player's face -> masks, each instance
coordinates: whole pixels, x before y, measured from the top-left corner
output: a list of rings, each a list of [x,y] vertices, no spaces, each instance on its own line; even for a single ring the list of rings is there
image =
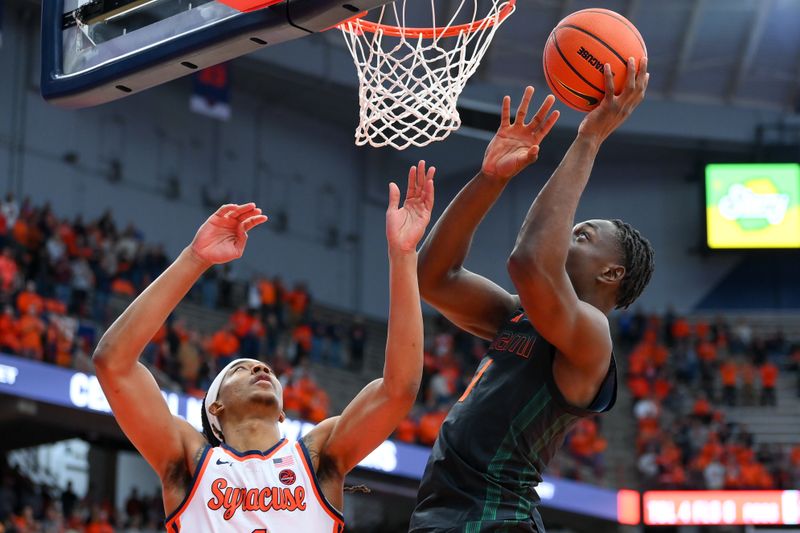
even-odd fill
[[[279,414],[282,409],[282,387],[275,374],[269,366],[257,360],[244,359],[229,369],[223,381],[219,396],[223,404],[229,409],[241,404],[250,405],[254,402],[275,406]]]
[[[567,272],[574,286],[579,287],[585,287],[600,276],[610,268],[620,263],[619,251],[617,237],[617,227],[609,220],[595,219],[576,224],[573,230],[566,265]]]

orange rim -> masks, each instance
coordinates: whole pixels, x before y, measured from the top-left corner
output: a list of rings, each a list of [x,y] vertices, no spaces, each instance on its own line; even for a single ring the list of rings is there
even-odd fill
[[[338,27],[344,31],[353,33],[364,32],[375,33],[381,30],[384,35],[396,37],[417,38],[421,37],[427,39],[457,36],[463,32],[472,33],[480,29],[486,29],[502,22],[514,12],[516,0],[507,0],[500,10],[497,19],[488,17],[471,23],[448,27],[418,28],[405,28],[361,20],[368,12],[361,13],[339,24]],[[354,22],[354,27],[351,31],[347,26],[349,22]]]

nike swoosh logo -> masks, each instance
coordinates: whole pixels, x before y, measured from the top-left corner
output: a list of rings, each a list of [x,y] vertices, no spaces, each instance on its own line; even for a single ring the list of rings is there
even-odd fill
[[[217,465],[222,465],[224,464],[231,465],[231,462],[226,461],[222,461],[219,459],[217,459],[216,462]]]
[[[599,103],[599,99],[592,96],[581,93],[573,89],[565,84],[560,80],[555,80],[565,89],[576,96],[580,98],[585,100],[589,106],[594,106]]]

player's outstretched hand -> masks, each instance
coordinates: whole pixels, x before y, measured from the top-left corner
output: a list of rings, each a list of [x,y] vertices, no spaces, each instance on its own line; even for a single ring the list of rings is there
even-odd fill
[[[628,118],[635,108],[643,101],[649,79],[647,68],[648,62],[646,57],[642,58],[637,72],[635,60],[632,56],[628,61],[625,86],[618,97],[614,93],[613,73],[610,64],[604,65],[605,95],[600,104],[586,116],[579,127],[579,134],[591,138],[601,143]]]
[[[418,165],[410,168],[408,176],[408,186],[404,204],[400,208],[400,191],[397,185],[393,182],[389,184],[389,203],[386,215],[386,233],[390,252],[413,252],[424,234],[431,217],[434,200],[434,181],[435,167],[431,167],[426,171],[425,161],[419,161]]]
[[[235,204],[227,204],[222,206],[204,222],[198,230],[190,246],[191,251],[196,258],[209,265],[225,263],[238,258],[242,255],[248,238],[247,231],[267,221],[267,217],[263,215],[261,209],[256,207],[254,202],[241,205]]]
[[[523,169],[537,160],[539,152],[539,145],[548,134],[559,117],[559,111],[550,112],[555,101],[553,95],[548,95],[531,121],[526,124],[525,120],[534,91],[533,87],[528,86],[525,91],[513,124],[510,121],[510,113],[511,97],[505,96],[503,100],[500,127],[486,150],[482,167],[482,173],[486,176],[503,180],[509,180]]]

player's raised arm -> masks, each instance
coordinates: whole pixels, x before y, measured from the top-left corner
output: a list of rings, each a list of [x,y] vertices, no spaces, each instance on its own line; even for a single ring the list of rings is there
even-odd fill
[[[481,171],[456,196],[436,223],[420,250],[419,268],[420,288],[423,299],[461,328],[483,338],[492,339],[503,322],[518,305],[517,299],[495,283],[466,269],[463,265],[469,251],[474,234],[478,226],[512,178],[538,158],[539,146],[558,119],[558,111],[550,112],[555,98],[548,96],[532,120],[526,124],[525,120],[534,89],[527,87],[512,125],[510,114],[511,99],[507,95],[503,100],[500,127],[487,148]]]
[[[630,114],[643,99],[648,79],[646,57],[641,63],[638,73],[633,59],[629,59],[626,86],[619,96],[614,95],[613,75],[610,65],[605,66],[606,95],[600,105],[585,117],[575,140],[557,169],[534,201],[519,232],[515,247],[508,261],[508,270],[528,316],[537,330],[566,357],[574,368],[593,372],[606,371],[596,368],[598,360],[607,362],[611,351],[611,342],[607,318],[599,308],[579,299],[567,272],[567,259],[570,245],[597,238],[598,229],[586,224],[573,229],[574,217],[579,200],[589,178],[595,158],[601,144]],[[625,273],[624,267],[608,265],[603,271],[601,282],[617,283]]]
[[[367,385],[351,402],[340,415],[322,423],[307,438],[311,448],[323,459],[334,466],[337,473],[343,476],[384,441],[409,412],[416,399],[422,375],[423,355],[423,325],[417,275],[417,245],[421,239],[429,222],[434,199],[434,167],[426,170],[424,160],[416,167],[412,167],[409,173],[407,194],[403,206],[399,207],[400,191],[394,183],[390,184],[386,224],[390,273],[390,306],[383,376]]]
[[[215,212],[199,229],[191,245],[184,250],[171,266],[150,285],[124,312],[105,333],[98,345],[93,357],[97,376],[118,423],[137,449],[163,479],[171,465],[196,450],[185,450],[190,446],[198,447],[204,438],[184,420],[172,416],[152,375],[138,360],[143,349],[184,296],[205,270],[214,264],[223,263],[240,257],[247,241],[247,231],[267,220],[253,203],[242,205],[225,205]]]

